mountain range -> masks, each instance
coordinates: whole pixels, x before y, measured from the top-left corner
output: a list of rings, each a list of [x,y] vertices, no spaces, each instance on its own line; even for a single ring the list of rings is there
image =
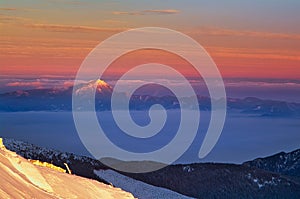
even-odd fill
[[[95,109],[98,111],[111,110],[111,98],[113,90],[113,87],[101,80],[94,80],[87,83],[83,83],[75,86],[75,88],[72,86],[62,89],[53,88],[45,89],[37,89],[16,91],[0,94],[0,111],[4,112],[41,111],[72,111],[72,92],[75,91],[75,95],[79,96],[86,103],[93,103],[86,99],[86,95],[95,89]],[[253,97],[248,97],[243,99],[233,98],[227,98],[227,111],[237,111],[241,113],[250,114],[261,116],[278,117],[300,117],[300,103],[261,99]],[[140,93],[132,95],[130,98],[130,110],[147,110],[152,104],[160,104],[167,109],[177,109],[181,108],[192,109],[196,108],[190,102],[190,98],[189,96],[182,98],[183,103],[183,107],[181,107],[177,98],[173,95],[169,95],[170,93],[155,95],[155,89],[152,95]],[[202,96],[197,96],[200,110],[211,110],[211,100],[215,100],[217,102],[225,99],[211,99],[210,97]],[[128,96],[124,93],[117,93],[118,100],[128,100]],[[79,112],[82,107],[77,107]]]
[[[268,157],[255,159],[241,164],[209,163],[200,163],[171,165],[159,170],[147,173],[123,173],[114,171],[97,160],[91,158],[44,148],[23,142],[10,139],[4,139],[4,144],[9,150],[13,151],[27,159],[33,159],[51,163],[62,168],[67,169],[64,163],[66,163],[74,174],[85,177],[90,178],[109,184],[117,185],[126,190],[130,190],[135,197],[146,198],[146,193],[154,187],[159,188],[163,188],[165,194],[166,189],[174,192],[167,194],[175,194],[173,198],[184,198],[188,197],[197,198],[259,198],[286,198],[291,199],[300,197],[300,149],[288,153],[282,152]],[[144,187],[147,185],[141,197],[141,190],[136,187]]]

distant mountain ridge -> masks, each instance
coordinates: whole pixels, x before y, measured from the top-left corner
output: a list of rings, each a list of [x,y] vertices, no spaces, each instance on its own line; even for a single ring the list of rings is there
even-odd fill
[[[54,88],[48,89],[37,89],[11,92],[2,94],[0,94],[0,111],[5,112],[32,111],[72,111],[72,93],[74,89],[76,95],[81,98],[84,103],[81,103],[91,105],[91,101],[87,100],[87,94],[91,94],[95,90],[95,105],[93,105],[97,111],[111,110],[111,96],[114,89],[108,84],[101,80],[94,80],[87,83],[79,84],[73,88],[72,86],[64,89],[58,89]],[[231,98],[227,98],[227,108],[229,111],[236,110],[242,113],[261,116],[278,117],[300,117],[300,103],[294,103],[282,101],[270,100],[265,100],[253,97],[248,97],[243,99]],[[178,100],[175,96],[171,95],[160,96],[139,94],[131,96],[130,101],[130,110],[147,110],[152,104],[161,104],[167,109],[179,109],[180,107]],[[201,96],[197,96],[199,104],[199,108],[202,110],[211,110],[211,100],[217,101],[225,99],[210,99],[209,97]],[[196,109],[190,102],[190,97],[184,97],[182,100],[184,109]],[[118,98],[120,101],[129,100],[125,93],[118,93]],[[77,107],[78,112],[85,107]]]
[[[287,199],[300,198],[300,181],[297,181],[297,177],[300,171],[300,165],[299,161],[300,157],[300,149],[289,153],[281,153],[268,157],[259,159],[262,164],[258,163],[258,159],[239,165],[235,164],[209,163],[201,163],[187,164],[171,165],[157,171],[138,174],[120,173],[132,178],[146,183],[152,185],[169,189],[184,195],[196,198],[231,198],[235,199],[248,198],[273,198],[280,198]],[[47,149],[11,139],[4,139],[4,145],[10,150],[15,151],[22,156],[28,159],[36,159],[48,162],[64,168],[63,162],[67,163],[73,172],[78,175],[98,180],[103,182],[112,183],[102,179],[95,175],[95,170],[98,171],[110,169],[99,161],[91,158],[79,156],[71,153],[63,153],[58,151]],[[275,162],[274,168],[282,168],[278,170],[272,169]],[[260,165],[270,165],[265,168]]]

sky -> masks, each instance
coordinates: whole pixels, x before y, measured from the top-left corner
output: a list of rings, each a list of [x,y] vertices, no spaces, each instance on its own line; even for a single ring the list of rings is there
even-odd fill
[[[300,1],[294,0],[266,0],[240,1],[236,0],[220,1],[190,0],[186,1],[174,0],[157,1],[133,0],[124,1],[120,0],[111,1],[103,0],[0,0],[0,73],[1,77],[9,78],[22,76],[31,77],[39,76],[56,77],[74,77],[83,60],[96,45],[114,34],[133,28],[147,27],[149,26],[169,28],[182,32],[199,42],[209,53],[217,65],[223,78],[263,79],[300,80],[300,28],[299,24],[300,18]],[[180,64],[180,58],[169,56],[159,52],[148,53],[137,52],[128,56],[122,64],[143,59],[145,54],[150,57],[172,64]]]
[[[72,85],[77,72],[87,55],[100,43],[113,35],[133,28],[150,27],[159,27],[172,29],[186,34],[204,47],[215,62],[225,82],[227,97],[242,98],[252,96],[265,99],[282,100],[300,103],[300,0],[253,0],[249,1],[233,0],[222,1],[218,0],[103,0],[0,0],[0,93],[27,89],[55,87],[68,87]],[[116,60],[106,72],[107,77],[119,76],[129,67],[149,62],[155,62],[170,65],[195,81],[195,70],[190,70],[191,66],[178,56],[164,51],[154,50],[139,50],[125,55]],[[167,74],[159,70],[152,70],[137,74],[132,81],[126,81],[126,86],[135,85],[136,80],[143,81],[150,75],[156,75],[164,83]],[[176,86],[181,83],[174,80],[167,83]],[[255,127],[264,126],[268,127],[273,125],[251,125]],[[200,81],[199,91],[203,92],[201,85]],[[111,83],[110,79],[103,79]]]

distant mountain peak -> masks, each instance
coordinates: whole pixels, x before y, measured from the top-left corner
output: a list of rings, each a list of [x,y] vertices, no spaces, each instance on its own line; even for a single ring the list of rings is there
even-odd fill
[[[107,83],[104,81],[100,79],[95,80],[89,82],[96,87],[97,87],[97,91],[101,92],[102,90],[107,89],[112,91],[112,87]]]
[[[97,94],[98,93],[112,93],[113,89],[109,84],[104,81],[100,79],[96,79],[98,80],[92,80],[86,83],[78,85],[79,86],[75,87],[76,91],[75,91],[77,95],[84,94],[93,91],[96,89]]]

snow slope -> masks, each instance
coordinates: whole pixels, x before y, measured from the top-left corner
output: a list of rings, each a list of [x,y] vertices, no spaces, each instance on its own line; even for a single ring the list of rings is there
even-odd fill
[[[134,198],[131,194],[120,189],[100,183],[96,181],[64,173],[45,167],[38,166],[33,164],[29,161],[6,149],[0,137],[0,172],[1,176],[0,181],[0,198],[12,198],[16,199],[21,198],[103,198],[107,199],[114,198],[127,198],[125,199]]]
[[[95,174],[99,176],[101,178],[107,181],[112,183],[114,186],[119,187],[126,191],[130,192],[136,197],[140,199],[186,199],[191,198],[186,196],[185,196],[173,191],[164,188],[158,187],[151,185],[145,183],[134,179],[123,175],[116,172],[112,170],[94,170]]]

